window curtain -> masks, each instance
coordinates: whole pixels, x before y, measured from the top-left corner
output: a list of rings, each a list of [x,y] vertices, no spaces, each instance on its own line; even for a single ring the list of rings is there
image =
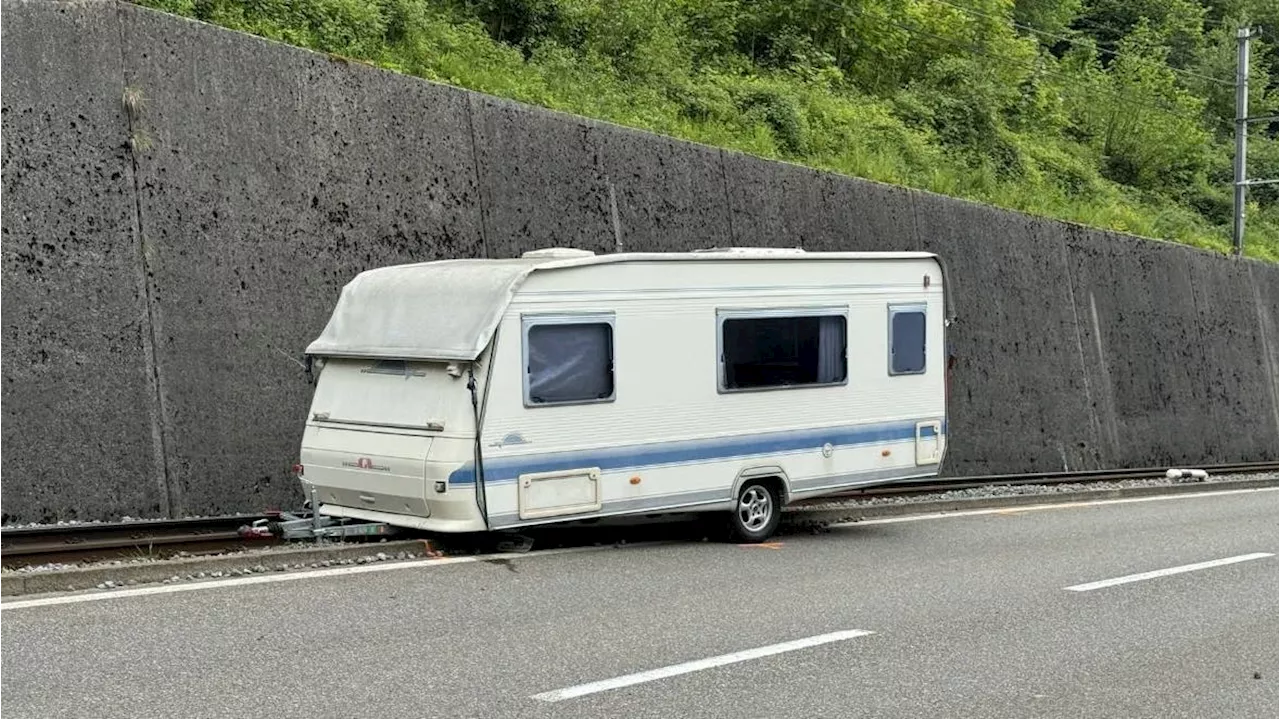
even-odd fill
[[[605,324],[583,325],[544,325],[532,327],[529,332],[529,394],[532,401],[541,403],[546,402],[579,401],[605,398],[612,394],[612,370],[610,358],[610,327]]]
[[[836,316],[819,317],[819,336],[817,378],[817,383],[831,383],[843,381],[845,377],[845,335],[844,318]]]

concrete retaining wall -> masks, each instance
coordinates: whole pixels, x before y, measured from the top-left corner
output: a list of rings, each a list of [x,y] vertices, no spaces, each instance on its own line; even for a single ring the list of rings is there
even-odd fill
[[[186,513],[213,514],[296,503],[297,483],[289,476],[309,398],[296,357],[325,324],[334,298],[353,273],[375,266],[483,253],[479,204],[465,97],[446,88],[221,31],[122,4],[120,18],[126,83],[143,91],[147,104],[135,124],[153,139],[152,148],[138,155],[138,198],[164,418],[166,480],[175,505]]]
[[[161,419],[155,400],[149,322],[143,291],[133,165],[129,151],[119,26],[115,5],[6,4],[0,40],[3,69],[2,235],[0,281],[2,287],[3,387],[0,403],[2,502],[4,521],[165,514],[170,512],[159,451]]]
[[[294,358],[322,327],[341,286],[365,267],[445,257],[508,256],[554,243],[596,250],[676,250],[729,245],[801,246],[813,250],[926,249],[949,259],[959,320],[952,334],[960,358],[952,388],[950,475],[1276,458],[1277,268],[1053,222],[920,192],[826,174],[550,112],[345,62],[130,6],[101,1],[4,0],[3,231],[3,513],[5,522],[256,511],[301,500],[287,469],[294,459],[310,391]]]

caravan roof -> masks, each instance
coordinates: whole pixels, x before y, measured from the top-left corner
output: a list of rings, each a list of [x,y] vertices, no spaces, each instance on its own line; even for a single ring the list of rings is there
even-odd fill
[[[474,360],[488,344],[497,325],[520,284],[533,272],[627,262],[682,261],[815,261],[937,258],[929,252],[834,252],[808,253],[801,250],[762,248],[728,248],[682,253],[621,253],[596,256],[591,252],[562,248],[532,251],[517,259],[458,259],[392,266],[362,272],[345,286],[324,332],[306,349],[307,355],[437,360]]]

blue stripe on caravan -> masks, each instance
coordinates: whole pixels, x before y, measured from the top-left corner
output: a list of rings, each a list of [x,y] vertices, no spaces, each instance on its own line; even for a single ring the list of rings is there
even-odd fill
[[[494,458],[485,460],[485,483],[513,482],[521,474],[556,471],[585,467],[597,467],[605,471],[722,460],[760,455],[769,455],[818,449],[828,443],[838,448],[884,442],[914,440],[917,421],[784,431],[703,439],[676,441]],[[450,484],[470,484],[474,482],[474,462],[468,462],[449,475]],[[922,437],[933,437],[933,428],[922,428]]]

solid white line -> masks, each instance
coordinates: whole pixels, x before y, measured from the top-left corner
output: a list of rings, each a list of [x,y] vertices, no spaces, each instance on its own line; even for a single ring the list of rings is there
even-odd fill
[[[548,702],[556,702],[703,670],[750,660],[873,634],[870,630],[845,630],[781,643],[683,663],[600,681],[569,687],[534,695],[533,699]]]
[[[104,590],[93,593],[73,594],[25,600],[7,600],[0,603],[0,611],[58,605],[224,588],[378,572],[497,560],[509,560],[606,550],[614,547],[594,546],[551,549],[533,552],[459,556],[352,566],[196,582],[118,590]],[[654,546],[660,542],[627,544],[624,548]]]
[[[1022,505],[948,512],[942,512],[837,523],[829,525],[833,528],[839,528],[940,519],[997,514],[1006,514],[1096,506],[1190,499],[1261,492],[1274,492],[1280,490],[1279,486],[1258,488],[1199,492],[1193,493],[1071,502]]]
[[[1274,554],[1260,552],[1169,568],[1151,571],[1066,587],[1068,591],[1084,592],[1134,582],[1205,569],[1274,556]]]
[[[315,578],[472,562],[496,559],[513,559],[602,550],[610,547],[579,547],[546,550],[531,552],[444,558],[333,568],[178,584],[55,596],[37,599],[0,601],[0,612],[15,609],[116,599],[157,594],[167,594],[246,585],[265,584]],[[831,527],[845,527],[906,522],[1001,513],[1024,512],[1089,506],[1196,498],[1258,492],[1277,491],[1277,487],[1251,489],[1212,491],[1187,494],[1022,506],[903,516],[834,524]],[[628,544],[627,548],[658,545],[663,542]]]

